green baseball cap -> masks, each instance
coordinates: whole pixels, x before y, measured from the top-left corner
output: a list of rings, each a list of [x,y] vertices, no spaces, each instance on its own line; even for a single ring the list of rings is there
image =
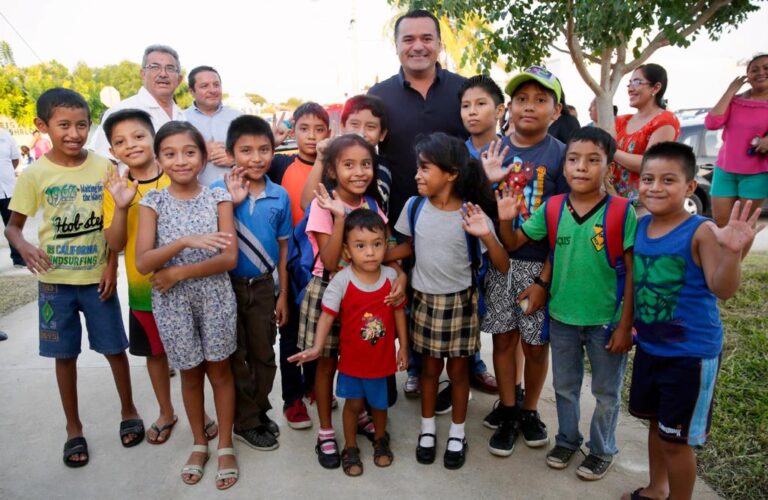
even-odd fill
[[[557,102],[560,102],[562,95],[562,90],[560,82],[554,74],[545,68],[541,66],[534,65],[527,68],[521,73],[512,78],[506,86],[505,90],[508,95],[512,96],[515,90],[522,84],[527,81],[532,80],[536,81],[544,87],[554,92],[557,98]]]

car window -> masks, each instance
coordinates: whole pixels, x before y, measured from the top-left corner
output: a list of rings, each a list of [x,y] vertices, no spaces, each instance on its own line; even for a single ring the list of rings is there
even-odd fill
[[[704,137],[704,156],[711,157],[716,157],[723,143],[721,130],[706,130]]]
[[[683,127],[678,138],[677,142],[685,144],[689,146],[693,149],[694,153],[698,154],[699,148],[699,140],[701,133],[702,128],[696,127]]]

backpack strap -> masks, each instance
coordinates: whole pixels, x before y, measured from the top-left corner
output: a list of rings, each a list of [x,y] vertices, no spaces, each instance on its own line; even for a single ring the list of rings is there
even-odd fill
[[[550,259],[554,259],[554,253],[556,246],[558,229],[563,210],[566,204],[567,194],[559,194],[550,197],[545,203],[545,221],[549,246],[550,248]]]
[[[603,229],[603,236],[605,243],[605,251],[610,267],[616,271],[616,282],[614,320],[619,312],[623,299],[626,282],[626,270],[623,245],[625,236],[626,219],[630,211],[631,201],[624,197],[608,195],[604,214]],[[612,330],[615,325],[611,324],[609,329]]]
[[[422,209],[425,198],[421,196],[410,197],[407,203],[407,210],[409,227],[412,241],[415,239],[415,228],[418,217]],[[413,258],[415,262],[415,245],[413,245]]]

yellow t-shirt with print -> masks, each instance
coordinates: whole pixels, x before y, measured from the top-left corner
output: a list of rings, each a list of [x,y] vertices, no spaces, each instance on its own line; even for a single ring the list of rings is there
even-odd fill
[[[103,231],[103,211],[102,206],[103,182],[111,164],[109,160],[89,151],[86,160],[78,167],[66,167],[53,163],[44,155],[24,170],[18,179],[9,209],[32,218],[42,207],[43,219],[38,231],[39,247],[49,256],[54,268],[38,277],[42,283],[81,285],[99,283],[106,265],[107,247]]]
[[[163,173],[155,178],[138,182],[137,192],[128,208],[126,222],[127,236],[124,257],[128,284],[129,306],[132,310],[151,312],[152,308],[150,275],[143,275],[138,272],[135,262],[136,254],[136,244],[138,229],[139,203],[146,193],[153,189],[160,190],[170,185],[170,178]],[[110,228],[114,219],[115,205],[114,200],[108,190],[105,189],[103,206],[104,214],[104,229]]]

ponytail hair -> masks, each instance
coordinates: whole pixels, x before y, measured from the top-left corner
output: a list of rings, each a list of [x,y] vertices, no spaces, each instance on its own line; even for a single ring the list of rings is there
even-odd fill
[[[495,199],[488,180],[480,162],[472,158],[464,142],[457,138],[448,135],[442,132],[436,132],[420,138],[415,146],[415,152],[419,162],[429,161],[445,172],[458,174],[454,184],[454,192],[464,201],[468,201],[480,206],[489,217],[495,218],[497,210]]]
[[[667,89],[668,81],[666,70],[660,65],[652,63],[648,63],[640,66],[637,69],[641,70],[645,78],[649,81],[651,86],[653,86],[658,83],[661,84],[661,88],[658,93],[655,94],[655,101],[658,106],[663,109],[666,109],[667,105],[667,100],[663,97]]]
[[[323,162],[322,183],[330,193],[337,186],[338,182],[336,174],[336,165],[337,161],[343,152],[348,149],[355,146],[359,146],[365,149],[371,155],[373,175],[371,181],[366,189],[365,195],[373,198],[381,208],[382,202],[378,187],[377,177],[376,150],[362,136],[355,134],[346,134],[333,139],[327,148],[323,158]]]

